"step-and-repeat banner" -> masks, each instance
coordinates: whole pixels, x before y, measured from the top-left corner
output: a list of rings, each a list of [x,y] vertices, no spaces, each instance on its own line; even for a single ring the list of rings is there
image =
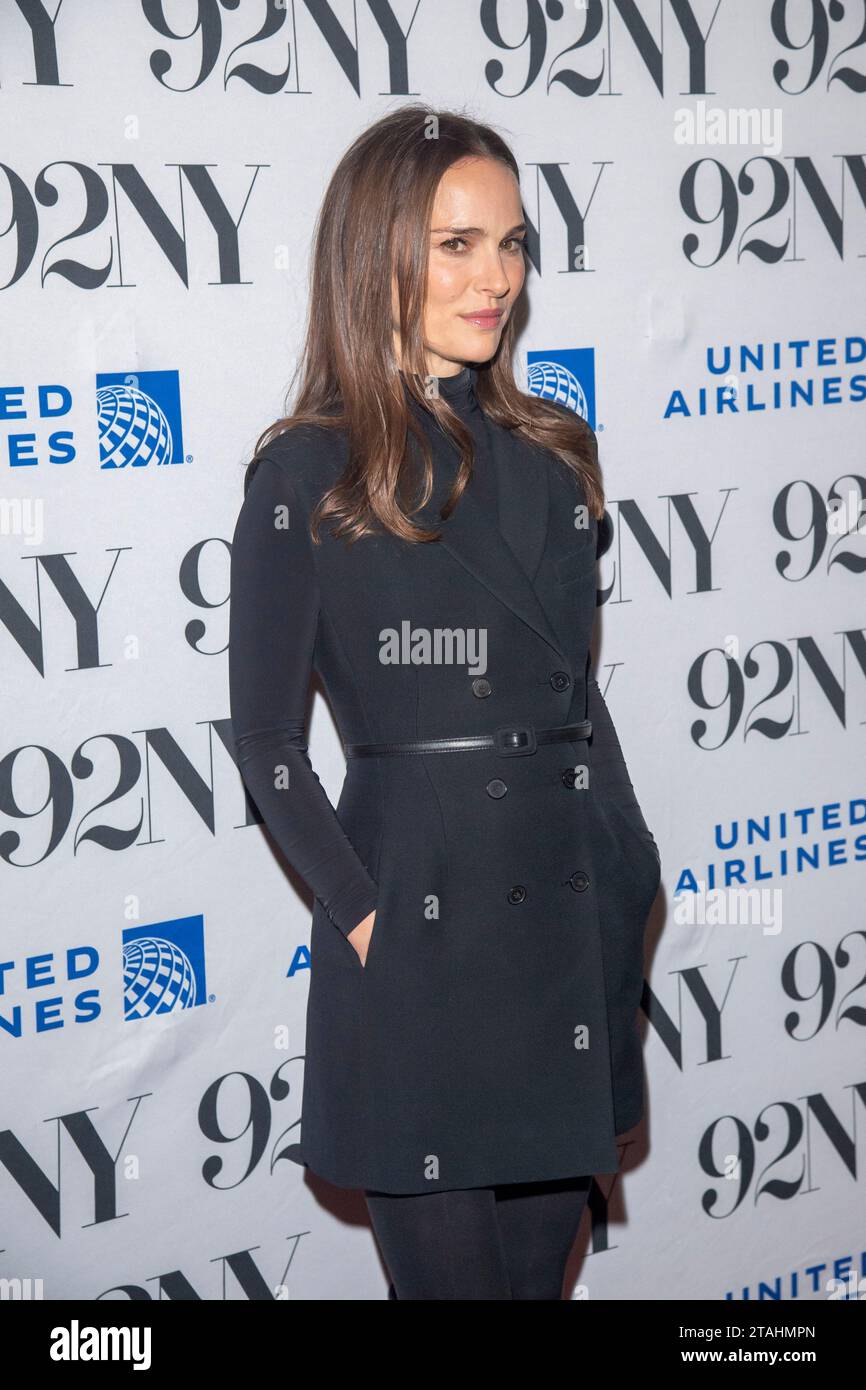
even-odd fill
[[[335,1191],[283,1155],[299,1135],[311,901],[254,821],[232,754],[227,675],[230,540],[256,435],[282,411],[302,340],[312,224],[332,169],[358,132],[393,107],[418,100],[494,123],[516,151],[529,234],[526,319],[516,365],[526,388],[578,401],[597,432],[615,538],[599,567],[598,677],[662,858],[663,882],[648,930],[643,1009],[648,1100],[646,1121],[623,1140],[620,1172],[598,1176],[569,1269],[573,1299],[829,1299],[846,1295],[866,1273],[866,931],[864,927],[866,656],[864,473],[866,182],[866,3],[829,0],[284,0],[2,0],[0,7],[0,350],[2,747],[0,751],[0,1274],[9,1297],[378,1300],[388,1289],[360,1194]],[[345,771],[339,741],[322,691],[313,692],[310,755],[334,803]]]

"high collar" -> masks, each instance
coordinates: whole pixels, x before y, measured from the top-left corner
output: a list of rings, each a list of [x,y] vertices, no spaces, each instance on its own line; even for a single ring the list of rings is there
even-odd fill
[[[438,394],[445,399],[457,413],[470,414],[480,409],[477,399],[475,388],[478,377],[478,369],[466,365],[461,371],[453,375],[436,377],[431,375],[428,379],[431,383],[436,381]],[[401,370],[400,375],[405,384],[406,379]]]
[[[453,375],[436,377],[439,393],[452,400],[461,399],[473,395],[478,373],[476,369],[466,366],[461,371]]]

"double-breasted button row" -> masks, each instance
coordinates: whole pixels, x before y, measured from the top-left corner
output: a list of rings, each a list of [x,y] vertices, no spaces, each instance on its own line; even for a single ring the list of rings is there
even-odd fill
[[[572,683],[569,674],[563,671],[556,671],[549,675],[549,683],[555,691],[563,692],[569,689]],[[493,688],[491,683],[486,677],[476,677],[471,683],[472,694],[478,698],[487,698],[492,692]]]
[[[584,871],[578,870],[573,873],[567,881],[576,892],[584,892],[589,886],[589,879]],[[514,906],[523,903],[527,896],[526,888],[520,884],[511,886],[507,893],[507,901]]]
[[[500,799],[507,793],[508,789],[507,785],[502,779],[496,778],[488,782],[485,789],[488,795],[495,799]],[[577,772],[572,766],[564,770],[561,775],[561,780],[566,787],[574,789],[578,779]]]

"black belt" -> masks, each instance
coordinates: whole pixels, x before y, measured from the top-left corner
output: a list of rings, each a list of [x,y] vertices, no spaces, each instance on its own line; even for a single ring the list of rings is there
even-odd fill
[[[346,758],[388,755],[417,754],[493,749],[501,756],[516,756],[535,753],[537,745],[588,739],[593,731],[591,721],[587,719],[579,723],[547,729],[536,729],[532,726],[506,726],[497,730],[491,735],[486,735],[393,742],[345,744],[344,751]]]

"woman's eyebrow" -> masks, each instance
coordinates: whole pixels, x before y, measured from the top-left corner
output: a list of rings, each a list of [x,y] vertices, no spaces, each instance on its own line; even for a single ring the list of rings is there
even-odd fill
[[[469,235],[472,234],[484,235],[484,229],[479,227],[452,227],[431,228],[431,234],[438,234],[444,232],[449,232],[453,234]],[[522,232],[527,230],[526,223],[519,223],[504,234],[507,236],[513,235],[518,232]]]

